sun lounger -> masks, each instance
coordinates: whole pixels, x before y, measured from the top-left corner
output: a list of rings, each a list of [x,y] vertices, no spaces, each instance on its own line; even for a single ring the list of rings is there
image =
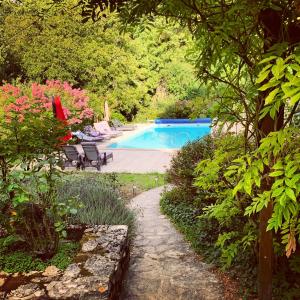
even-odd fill
[[[113,153],[111,152],[100,152],[98,148],[97,147],[96,143],[88,142],[83,142],[81,144],[85,154],[83,162],[83,168],[88,167],[95,167],[99,171],[101,170],[101,166],[105,164],[107,164],[107,160],[111,158],[112,160],[113,158]]]
[[[137,128],[136,127],[135,125],[126,125],[122,124],[119,120],[115,119],[116,120],[112,120],[112,124],[113,126],[116,130],[127,131],[131,131]]]
[[[84,155],[79,153],[79,152],[75,145],[64,145],[63,148],[66,158],[63,165],[63,169],[67,167],[74,167],[74,166],[78,169],[82,168],[83,165]]]
[[[89,136],[94,137],[101,137],[105,140],[110,139],[111,137],[111,135],[107,134],[102,134],[95,129],[92,125],[88,125],[84,127],[84,133]]]
[[[102,122],[94,123],[94,125],[95,129],[102,134],[107,134],[111,136],[111,137],[115,137],[119,136],[123,134],[121,131],[116,130],[112,130],[109,125],[107,121],[100,121]]]
[[[100,136],[96,137],[89,136],[84,133],[80,131],[75,131],[77,132],[72,132],[72,135],[76,137],[82,142],[100,142],[104,140],[104,137]]]

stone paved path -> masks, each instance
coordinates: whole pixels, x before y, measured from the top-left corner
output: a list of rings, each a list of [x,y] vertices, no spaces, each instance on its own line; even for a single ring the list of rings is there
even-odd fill
[[[160,187],[141,194],[133,199],[131,205],[138,213],[138,224],[137,233],[131,253],[131,259],[122,299],[127,300],[179,300],[183,299],[188,300],[217,300],[222,298],[222,289],[220,283],[213,273],[210,272],[208,265],[200,261],[184,240],[181,234],[177,232],[167,218],[160,213],[159,206],[160,193],[164,190]]]

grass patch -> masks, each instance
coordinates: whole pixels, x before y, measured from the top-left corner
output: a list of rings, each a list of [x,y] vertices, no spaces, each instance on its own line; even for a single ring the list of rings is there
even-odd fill
[[[125,200],[129,200],[134,197],[143,192],[161,186],[165,184],[165,175],[160,173],[148,173],[144,174],[130,173],[112,173],[104,175],[110,177],[115,177],[118,187],[120,193]]]
[[[121,185],[134,185],[140,189],[144,191],[146,191],[156,187],[161,186],[165,184],[165,176],[164,174],[156,173],[138,174],[126,173],[121,173],[117,174],[118,179]]]

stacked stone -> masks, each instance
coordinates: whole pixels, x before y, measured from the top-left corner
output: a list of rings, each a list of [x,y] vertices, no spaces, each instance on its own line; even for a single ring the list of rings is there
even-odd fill
[[[86,229],[81,241],[81,250],[75,258],[73,263],[63,272],[52,266],[48,267],[42,274],[39,272],[32,272],[27,275],[29,283],[20,286],[15,290],[11,291],[4,299],[15,300],[52,299],[117,299],[121,291],[123,277],[126,270],[129,257],[128,234],[128,228],[124,225],[112,225],[106,226],[100,225],[92,227]]]

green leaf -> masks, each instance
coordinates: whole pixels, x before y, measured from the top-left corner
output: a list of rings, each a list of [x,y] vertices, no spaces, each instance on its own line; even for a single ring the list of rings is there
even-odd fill
[[[297,94],[290,98],[290,100],[289,105],[292,106],[293,106],[299,101],[300,97],[300,93]]]
[[[291,178],[296,171],[297,171],[298,168],[299,167],[295,166],[293,167],[287,171],[286,170],[285,174],[287,177]]]
[[[272,72],[275,78],[277,79],[282,78],[280,77],[284,76],[284,73],[283,72],[285,68],[285,66],[284,62],[282,58],[278,58],[275,65],[273,65],[272,70]]]
[[[297,201],[294,191],[290,188],[288,186],[285,190],[285,194],[292,200],[296,202],[297,202]]]
[[[264,107],[260,112],[259,120],[261,120],[268,114],[270,110],[270,106],[266,106],[268,107]]]
[[[261,72],[258,77],[256,81],[257,85],[258,84],[264,81],[268,76],[270,72],[270,70],[269,70],[265,72]]]
[[[240,182],[234,187],[233,191],[232,192],[234,197],[236,195],[238,191],[240,191],[243,185],[242,181],[238,181]]]
[[[16,196],[13,198],[13,205],[16,206],[18,205],[29,201],[29,197],[25,194],[21,194]]]
[[[70,213],[74,215],[77,214],[78,210],[74,208],[72,208],[71,210],[70,208]]]
[[[271,177],[277,177],[282,175],[285,173],[282,171],[274,171],[276,172],[272,172],[268,175]]]
[[[279,201],[280,205],[284,207],[286,204],[286,199],[287,197],[285,193],[284,193],[280,196]]]
[[[227,168],[229,170],[233,169],[237,169],[240,167],[237,165],[232,165]]]
[[[264,168],[263,162],[260,160],[257,161],[257,166],[260,172],[263,172]]]
[[[290,179],[289,178],[285,178],[285,183],[288,187],[296,189],[296,185],[295,182],[294,182]]]
[[[276,56],[272,55],[274,56],[270,56],[260,61],[259,64],[263,64],[272,60],[276,59],[278,57]]]
[[[270,231],[270,230],[274,229],[275,225],[274,221],[271,222],[272,218],[270,221],[269,219],[269,223],[267,227],[266,231]]]
[[[284,187],[280,187],[276,189],[272,192],[272,197],[277,197],[282,194],[285,189]]]
[[[283,209],[283,215],[286,221],[289,221],[290,219],[290,211],[287,209]]]
[[[291,97],[300,91],[300,87],[295,88],[291,88],[286,86],[284,84],[281,86],[284,93],[285,98],[287,98]]]
[[[289,68],[290,67],[294,70],[298,72],[300,71],[300,67],[299,64],[289,64]]]
[[[274,81],[270,81],[259,88],[258,89],[258,90],[263,91],[264,91],[270,88],[277,86],[279,83],[279,81],[275,80]]]
[[[283,165],[281,160],[277,162],[273,165],[272,169],[277,170],[282,170],[283,169]]]
[[[273,106],[270,111],[270,115],[273,120],[275,119],[275,116],[277,111],[275,106]]]
[[[273,183],[272,188],[273,189],[274,189],[283,184],[284,180],[285,179],[278,179]]]
[[[269,95],[266,97],[265,101],[266,106],[267,105],[271,103],[274,99],[277,94],[278,94],[279,90],[279,88],[274,89],[271,93],[270,91]]]

